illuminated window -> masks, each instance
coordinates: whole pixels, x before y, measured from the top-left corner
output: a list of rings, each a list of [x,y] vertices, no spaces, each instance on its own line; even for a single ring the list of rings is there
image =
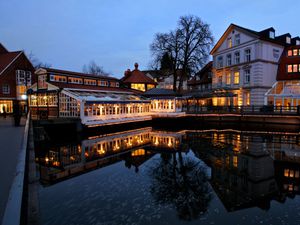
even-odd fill
[[[238,72],[234,72],[234,84],[239,84],[240,77],[240,73],[237,71]]]
[[[93,85],[93,86],[97,85],[97,81],[95,80],[89,79],[85,79],[84,82],[85,85]]]
[[[244,83],[246,84],[250,83],[250,69],[245,69],[244,72]]]
[[[246,49],[245,52],[245,62],[250,62],[251,60],[251,49]]]
[[[227,43],[229,49],[230,48],[232,47],[232,38],[231,37],[227,39]]]
[[[291,170],[290,171],[289,177],[293,178],[294,176],[294,172],[295,171]]]
[[[245,95],[245,102],[248,107],[250,104],[250,92],[246,92]]]
[[[239,64],[240,62],[240,52],[235,52],[235,64]]]
[[[151,84],[147,84],[147,90],[149,90],[155,88],[155,85]]]
[[[238,160],[237,156],[233,156],[233,166],[236,167],[238,166]]]
[[[299,171],[295,171],[295,178],[299,178]]]
[[[10,86],[8,84],[4,84],[3,86],[2,84],[2,93],[5,94],[10,94]]]
[[[287,177],[289,176],[289,169],[284,169],[284,176]]]
[[[293,64],[293,72],[298,72],[298,64]]]
[[[288,73],[292,73],[293,71],[293,66],[292,65],[288,65],[287,68]]]
[[[297,56],[298,54],[298,49],[294,49],[293,52],[293,56]]]
[[[240,43],[240,34],[236,34],[235,37],[235,45],[239,45]]]
[[[227,56],[227,66],[231,66],[231,54],[230,54],[228,55]]]
[[[229,71],[226,75],[226,84],[229,85],[231,84],[231,74]]]
[[[145,84],[142,84],[132,83],[131,86],[132,89],[140,90],[141,91],[145,91]]]
[[[292,50],[288,50],[288,56],[292,56],[293,55],[293,51]]]

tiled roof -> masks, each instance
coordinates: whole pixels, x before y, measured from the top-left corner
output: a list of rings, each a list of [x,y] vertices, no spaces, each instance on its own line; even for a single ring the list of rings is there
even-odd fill
[[[156,85],[156,82],[144,74],[144,73],[137,69],[136,69],[132,71],[131,70],[130,74],[123,78],[122,79],[124,83],[139,83],[152,84]]]
[[[98,75],[89,74],[77,72],[70,71],[57,69],[49,68],[42,68],[44,69],[48,72],[46,73],[52,73],[64,75],[68,75],[81,77],[94,78],[102,78],[108,80],[120,80],[118,79],[113,77]]]
[[[0,74],[2,74],[7,67],[23,52],[21,51],[17,51],[15,52],[10,52],[2,54],[0,54]]]

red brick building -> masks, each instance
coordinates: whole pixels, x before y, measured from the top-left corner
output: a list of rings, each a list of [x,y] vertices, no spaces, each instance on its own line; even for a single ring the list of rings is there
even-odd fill
[[[284,107],[287,109],[292,109],[296,110],[296,107],[300,105],[300,38],[298,37],[292,39],[292,46],[286,47],[283,52],[280,59],[277,74],[277,82],[273,86],[266,94],[266,100],[265,104],[272,105],[280,107]]]
[[[121,80],[127,87],[133,89],[138,90],[144,92],[151,89],[156,87],[157,85],[157,84],[154,80],[147,76],[141,71],[138,68],[138,63],[135,63],[135,69],[131,71],[128,69],[129,70],[125,71],[124,76]]]
[[[23,51],[17,51],[9,52],[0,42],[0,111],[2,114],[4,110],[8,113],[13,113],[13,104],[18,102],[21,106],[22,111],[26,111],[27,103],[27,98],[26,91],[35,81],[33,74],[34,74],[34,68],[31,63],[26,56]]]

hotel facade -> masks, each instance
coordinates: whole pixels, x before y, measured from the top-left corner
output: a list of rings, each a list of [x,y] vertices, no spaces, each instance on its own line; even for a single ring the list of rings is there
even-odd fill
[[[265,94],[272,86],[276,81],[276,77],[279,60],[285,46],[289,46],[292,41],[290,33],[279,36],[275,36],[275,31],[272,27],[258,32],[235,25],[231,24],[211,51],[213,58],[213,66],[212,89],[219,92],[233,94],[229,97],[212,97],[213,106],[237,106],[264,105],[264,98]]]

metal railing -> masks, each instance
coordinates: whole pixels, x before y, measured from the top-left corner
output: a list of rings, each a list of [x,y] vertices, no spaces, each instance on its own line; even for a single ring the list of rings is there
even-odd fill
[[[248,106],[204,106],[192,105],[188,105],[183,108],[183,111],[187,113],[188,114],[230,114],[251,115],[299,115],[300,117],[300,106],[270,106],[264,105],[256,106],[258,105]]]

